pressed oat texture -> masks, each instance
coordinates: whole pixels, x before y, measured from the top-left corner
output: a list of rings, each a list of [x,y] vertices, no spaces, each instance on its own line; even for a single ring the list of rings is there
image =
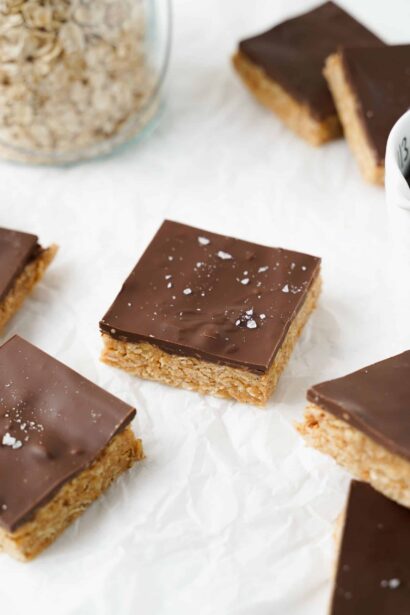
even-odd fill
[[[268,77],[264,71],[238,51],[233,57],[233,65],[251,92],[261,103],[272,111],[294,132],[312,145],[318,146],[342,136],[342,129],[336,113],[322,120],[314,118],[308,106],[302,104],[289,95],[280,84]]]
[[[345,421],[339,419],[314,404],[310,404],[305,411],[304,422],[297,426],[298,431],[309,445],[332,457],[356,478],[369,483],[376,489],[389,498],[410,509],[410,461],[387,450],[368,436]]]
[[[292,324],[282,345],[272,365],[265,374],[259,375],[245,369],[230,367],[200,360],[193,357],[182,357],[165,352],[153,344],[122,342],[103,333],[104,350],[101,358],[106,364],[123,369],[137,376],[166,384],[220,397],[257,405],[265,405],[275,389],[281,374],[289,360],[297,340],[317,302],[320,293],[321,283],[320,277],[312,287],[306,298],[304,305]]]
[[[37,283],[40,281],[49,265],[52,261],[58,249],[57,245],[53,245],[41,251],[37,257],[26,265],[22,272],[15,281],[10,290],[0,303],[0,332],[12,317],[19,309],[26,298],[31,292]]]
[[[64,529],[97,498],[101,495],[114,479],[144,456],[141,441],[136,439],[130,425],[136,410],[33,345],[18,336],[14,336],[0,347],[0,465],[1,469],[0,492],[0,549],[20,560],[30,560],[55,540]]]
[[[356,96],[344,74],[342,58],[340,54],[333,54],[326,62],[324,73],[329,85],[329,87],[333,95],[338,114],[341,120],[346,138],[359,166],[362,175],[365,180],[375,184],[384,185],[385,166],[383,161],[379,161],[367,137],[363,124],[358,116]]]
[[[10,532],[0,527],[0,550],[23,562],[31,560],[41,553],[44,549],[57,539],[59,535],[101,495],[117,477],[144,457],[141,440],[137,440],[130,428],[126,428],[111,441],[93,464],[79,475],[63,486],[51,500],[36,512],[34,518],[21,526],[14,532]]]
[[[102,360],[141,377],[200,392],[260,405],[264,405],[276,386],[280,374],[288,361],[297,339],[316,303],[320,292],[320,259],[310,255],[262,245],[206,231],[171,221],[165,221],[124,283],[118,295],[100,323],[104,346]]]
[[[347,140],[358,163],[364,178],[373,183],[383,184],[384,180],[385,154],[388,137],[395,123],[410,108],[410,45],[390,45],[379,47],[368,48],[356,47],[344,48],[328,58],[326,63],[325,74],[343,125]]]
[[[385,46],[381,40],[334,2],[326,2],[309,11],[286,20],[266,31],[241,41],[233,58],[234,66],[251,93],[264,105],[272,111],[295,133],[313,145],[320,145],[341,135],[342,130],[332,97],[322,73],[326,58],[341,47],[360,46]]]

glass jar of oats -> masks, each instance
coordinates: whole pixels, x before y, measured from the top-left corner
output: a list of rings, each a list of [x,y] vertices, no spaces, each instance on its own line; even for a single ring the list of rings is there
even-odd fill
[[[148,125],[152,125],[160,107],[162,87],[169,54],[170,38],[170,0],[0,0],[0,157],[33,163],[64,163],[107,153],[116,146],[144,132]]]

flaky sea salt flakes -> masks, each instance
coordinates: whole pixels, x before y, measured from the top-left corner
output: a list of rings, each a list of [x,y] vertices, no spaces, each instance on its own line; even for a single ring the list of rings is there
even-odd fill
[[[168,282],[167,284],[167,288],[169,289],[173,287],[173,286],[172,282]]]
[[[186,288],[183,290],[183,294],[186,295],[188,295],[192,294],[192,289],[190,288]]]
[[[400,580],[396,578],[391,578],[393,579],[383,580],[382,580],[380,584],[382,588],[396,589],[401,585],[401,581]]]
[[[246,324],[247,328],[252,329],[253,329],[257,328],[257,324],[255,320],[253,319],[251,319],[246,322]]]
[[[250,281],[249,278],[244,278],[240,280],[240,283],[243,285],[248,285]]]
[[[307,269],[307,267],[303,265],[301,267],[302,271],[306,271]]]
[[[218,251],[217,254],[218,257],[223,260],[228,260],[232,259],[232,255],[226,252],[222,251]]]
[[[260,314],[260,319],[264,320],[265,318],[266,320],[266,315],[263,313]]]
[[[267,266],[261,266],[260,268],[259,266],[258,273],[262,273],[267,271],[270,268]]]
[[[10,433],[6,432],[2,440],[2,445],[12,447],[13,449],[17,449],[21,447],[22,446],[22,442],[9,434]]]
[[[249,328],[255,328],[256,324],[252,317],[254,313],[254,312],[253,308],[250,308],[243,313],[235,322],[236,327],[242,325],[240,324],[245,324]],[[254,322],[255,326],[254,327],[252,323],[249,327],[248,323],[250,322]]]
[[[210,242],[210,240],[209,239],[205,237],[199,236],[198,238],[198,242],[201,246],[205,246],[209,244]]]
[[[172,275],[171,274],[167,274],[166,276],[165,274],[165,279],[168,280],[172,278]]]
[[[287,283],[282,289],[282,292],[287,293],[289,293],[289,287]]]

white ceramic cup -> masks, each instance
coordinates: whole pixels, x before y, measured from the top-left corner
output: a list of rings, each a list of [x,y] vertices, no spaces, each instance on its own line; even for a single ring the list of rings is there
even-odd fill
[[[392,315],[398,343],[403,347],[410,348],[410,187],[405,178],[410,176],[410,111],[407,111],[395,124],[388,138],[386,153],[386,176],[385,180],[389,230],[388,271],[388,283],[390,287],[392,302]]]

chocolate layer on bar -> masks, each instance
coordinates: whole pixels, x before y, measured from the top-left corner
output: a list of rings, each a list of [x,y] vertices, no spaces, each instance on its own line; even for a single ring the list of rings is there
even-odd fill
[[[410,460],[410,350],[401,354],[369,366],[344,377],[318,384],[310,388],[307,395],[308,400],[358,429],[388,450]]]
[[[0,228],[0,301],[4,299],[18,277],[28,263],[39,255],[41,248],[38,242],[38,237],[34,235],[4,228]]]
[[[247,368],[256,372],[266,372],[280,347],[293,319],[303,304],[308,290],[319,272],[320,258],[278,248],[271,248],[201,230],[171,221],[165,221],[121,289],[119,294],[100,324],[101,330],[115,338],[131,342],[147,341],[172,354],[188,355],[220,364]]]
[[[348,501],[330,615],[409,615],[410,609],[410,511],[386,498],[367,484],[353,480],[351,486]]]
[[[239,46],[240,52],[255,64],[264,70],[267,75],[281,86],[293,97],[303,105],[307,105],[313,117],[320,120],[336,114],[334,103],[322,73],[326,58],[341,46],[358,46],[383,45],[381,40],[333,2],[328,2],[311,11],[284,22],[262,34],[242,41]]]
[[[394,124],[410,107],[410,45],[401,45],[367,49],[359,48],[342,50],[342,58],[345,75],[357,101],[357,108],[370,144],[374,150],[378,162],[384,162],[387,139]]]
[[[0,348],[0,525],[9,531],[13,531],[30,518],[36,509],[52,498],[58,488],[91,464],[116,433],[123,429],[135,415],[135,410],[18,336],[14,336]]]

